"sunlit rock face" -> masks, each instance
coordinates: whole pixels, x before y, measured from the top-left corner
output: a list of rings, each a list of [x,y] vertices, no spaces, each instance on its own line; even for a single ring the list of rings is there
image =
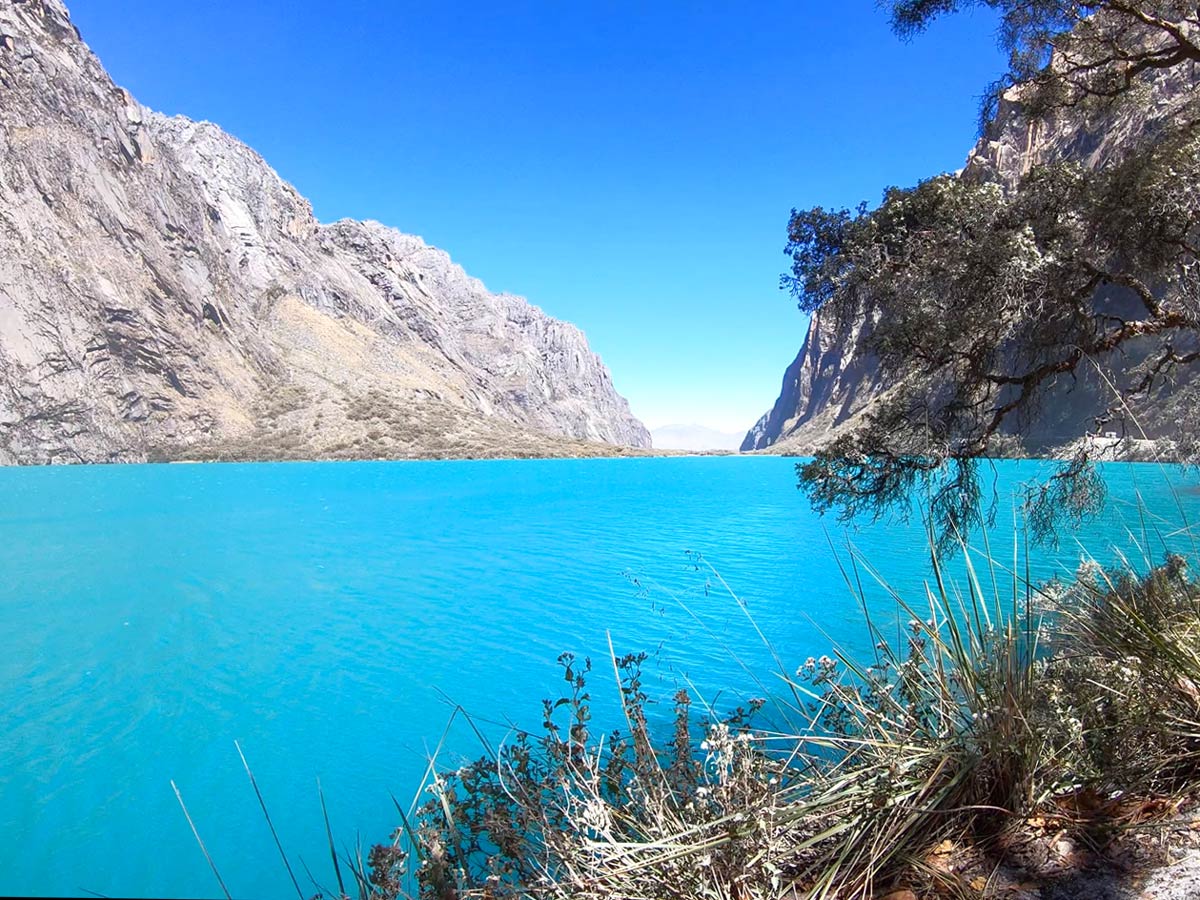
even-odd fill
[[[12,463],[122,461],[192,457],[271,458],[585,453],[581,441],[648,448],[650,436],[613,387],[610,374],[576,327],[551,318],[519,297],[492,294],[436,247],[373,222],[318,223],[309,204],[255,152],[213,124],[152,113],[112,82],[57,0],[0,0],[0,461]]]
[[[1092,168],[1103,166],[1135,143],[1148,136],[1195,97],[1196,86],[1190,69],[1181,66],[1158,75],[1138,102],[1121,105],[1117,114],[1087,118],[1075,110],[1063,110],[1034,122],[1022,115],[1018,86],[1000,101],[996,115],[972,150],[959,177],[997,183],[1010,190],[1036,165],[1070,159]],[[872,324],[869,317],[847,325],[819,312],[812,316],[800,353],[785,373],[779,398],[746,435],[742,451],[772,448],[780,452],[810,453],[855,422],[889,386],[867,346]],[[1036,420],[1022,423],[1018,441],[1003,443],[1004,452],[1057,454],[1096,430],[1095,419],[1111,404],[1115,388],[1130,384],[1138,364],[1163,343],[1156,337],[1128,342],[1121,358],[1105,360],[1105,372],[1086,367],[1050,386]],[[1153,394],[1134,403],[1120,437],[1174,438],[1195,425],[1194,410],[1200,385],[1194,368],[1180,368],[1176,380],[1162,383]],[[1194,338],[1174,337],[1180,353],[1195,343]],[[1100,302],[1119,302],[1119,298],[1101,298]]]

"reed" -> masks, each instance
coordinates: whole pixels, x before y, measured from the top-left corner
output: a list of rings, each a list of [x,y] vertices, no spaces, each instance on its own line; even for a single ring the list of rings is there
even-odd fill
[[[608,664],[624,727],[600,733],[592,723],[593,663],[563,653],[561,695],[544,703],[538,730],[513,729],[496,745],[464,710],[454,709],[479,736],[480,757],[452,770],[439,761],[445,733],[428,763],[424,802],[395,806],[400,822],[388,842],[338,852],[320,784],[317,788],[337,891],[325,890],[309,875],[320,895],[363,900],[504,900],[520,898],[766,900],[770,898],[872,898],[907,889],[952,897],[980,897],[990,889],[942,864],[946,853],[970,854],[996,869],[1013,862],[1011,847],[1049,821],[1055,833],[1095,847],[1121,829],[1170,812],[1200,785],[1200,586],[1188,573],[1188,556],[1152,552],[1179,538],[1142,509],[1128,537],[1136,553],[1107,568],[1089,558],[1073,578],[1035,585],[1016,536],[1010,560],[959,539],[957,553],[964,576],[950,578],[940,542],[929,539],[930,578],[921,597],[902,596],[852,544],[838,553],[846,583],[856,597],[873,650],[864,660],[838,647],[793,667],[751,619],[777,670],[751,679],[762,688],[772,676],[781,687],[771,696],[719,714],[685,688],[675,693],[669,727],[652,726],[642,672],[646,654],[618,654],[610,642]],[[897,620],[884,625],[872,612],[867,585],[891,597]],[[295,890],[301,892],[244,754],[243,763]],[[749,616],[748,608],[700,557],[691,560]],[[221,880],[189,817],[200,848]]]
[[[956,584],[935,542],[930,540],[931,580],[921,598],[901,597],[853,547],[843,553],[845,579],[858,598],[875,651],[864,661],[836,648],[789,671],[773,647],[783,687],[766,711],[761,700],[723,715],[694,716],[696,702],[686,689],[676,693],[672,728],[652,729],[640,673],[645,656],[609,654],[625,726],[609,735],[590,730],[591,664],[566,654],[560,658],[566,691],[546,704],[540,732],[515,731],[499,746],[453,772],[434,769],[431,800],[415,810],[371,856],[374,896],[393,898],[715,898],[870,898],[903,888],[934,889],[952,897],[980,895],[933,862],[938,847],[968,848],[1001,865],[1015,833],[1052,816],[1059,833],[1086,837],[1131,820],[1131,808],[1168,810],[1200,780],[1200,592],[1179,555],[1150,566],[1151,554],[1109,570],[1088,563],[1067,583],[1033,584],[1016,541],[1008,564],[985,548],[958,545],[966,575]],[[898,636],[872,619],[864,581],[891,594],[902,628]],[[776,731],[763,725],[765,711],[790,726]]]

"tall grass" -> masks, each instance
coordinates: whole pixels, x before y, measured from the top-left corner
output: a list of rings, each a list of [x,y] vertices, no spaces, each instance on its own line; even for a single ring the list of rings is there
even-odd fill
[[[314,886],[323,896],[417,900],[548,898],[675,900],[679,898],[872,898],[897,889],[935,889],[942,896],[980,896],[935,860],[942,848],[963,848],[1000,866],[1031,823],[1053,820],[1057,834],[1073,834],[1093,844],[1152,810],[1170,810],[1173,798],[1200,787],[1200,590],[1183,555],[1169,555],[1155,565],[1146,524],[1135,544],[1141,558],[1106,568],[1089,559],[1071,579],[1034,585],[1015,539],[1010,563],[959,542],[962,576],[952,579],[932,537],[929,579],[921,596],[901,596],[852,545],[841,556],[846,583],[856,596],[872,649],[865,659],[838,648],[791,668],[754,623],[778,670],[775,696],[717,714],[684,688],[675,693],[669,724],[652,725],[642,670],[646,655],[611,653],[602,667],[563,653],[561,696],[544,702],[540,728],[511,731],[495,746],[477,726],[481,756],[451,771],[431,758],[424,801],[396,807],[399,823],[388,842],[338,853],[318,785],[336,889]],[[602,733],[592,722],[592,691],[607,682],[620,700],[622,728]],[[879,621],[863,584],[877,584],[894,602],[895,620]],[[274,837],[265,802],[244,755],[242,760]],[[302,893],[277,836],[278,853],[297,893]],[[715,576],[743,612],[745,605]]]
[[[369,894],[389,898],[672,898],[869,897],[950,877],[928,863],[937,846],[969,847],[1002,862],[1013,833],[1040,815],[1081,834],[1119,825],[1133,798],[1154,798],[1195,787],[1200,779],[1200,593],[1181,556],[1149,568],[1084,566],[1073,580],[1037,586],[1021,571],[1016,547],[1011,565],[961,546],[965,577],[954,584],[936,550],[931,550],[931,579],[919,599],[892,593],[901,625],[898,637],[871,617],[863,581],[887,582],[852,549],[845,560],[846,581],[857,594],[874,651],[866,661],[837,649],[786,672],[778,700],[787,716],[764,717],[761,701],[720,716],[693,712],[698,703],[686,689],[675,694],[671,727],[650,726],[639,655],[610,656],[625,727],[604,735],[591,728],[592,665],[568,655],[560,657],[565,689],[559,699],[545,702],[541,730],[512,734],[461,769],[432,773],[431,799],[403,816],[391,841],[370,851]],[[765,720],[795,722],[801,711],[803,727],[768,729]]]

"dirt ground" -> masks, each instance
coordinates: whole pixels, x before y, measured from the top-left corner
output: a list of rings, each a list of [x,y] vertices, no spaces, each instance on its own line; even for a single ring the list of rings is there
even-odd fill
[[[929,873],[925,884],[885,895],[885,900],[924,900],[978,897],[987,900],[1200,900],[1200,803],[1193,799],[1182,801],[1107,802],[1096,814],[1093,825],[1074,808],[1060,817],[1052,815],[1034,817],[1004,837],[990,852],[943,842],[925,859]]]

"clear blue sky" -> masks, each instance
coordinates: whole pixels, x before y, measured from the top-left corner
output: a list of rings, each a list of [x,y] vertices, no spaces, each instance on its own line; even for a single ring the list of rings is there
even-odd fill
[[[424,236],[493,289],[521,294],[551,314],[578,323],[613,372],[615,383],[647,424],[695,423],[742,431],[770,406],[802,340],[805,320],[778,285],[790,208],[877,201],[884,187],[959,168],[974,141],[977,98],[1002,69],[991,17],[981,13],[950,17],[908,45],[893,36],[874,0],[734,4],[665,2],[367,2],[363,0],[69,0],[75,22],[115,79],[151,108],[214,121],[261,152],[278,171],[312,201],[319,219],[370,218]]]

